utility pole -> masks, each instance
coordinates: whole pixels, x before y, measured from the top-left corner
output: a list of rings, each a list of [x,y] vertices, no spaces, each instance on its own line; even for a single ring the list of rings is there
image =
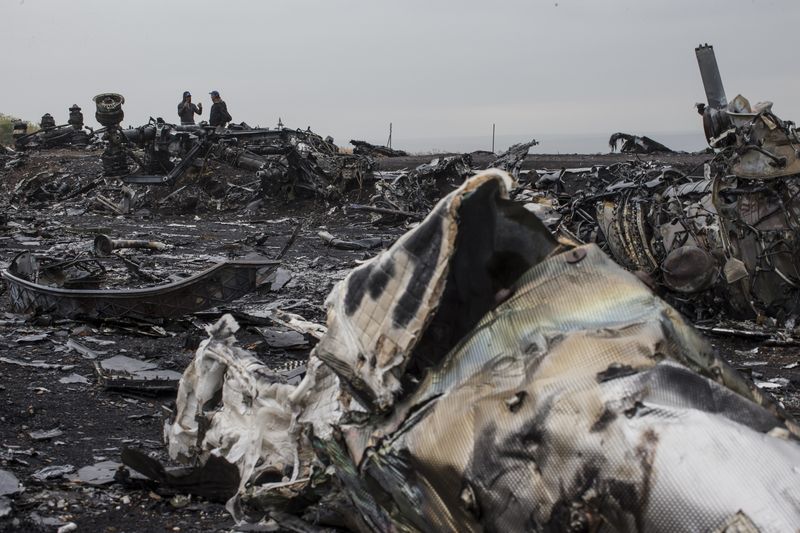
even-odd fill
[[[392,124],[390,121],[389,128],[389,134],[387,146],[391,149],[392,147]]]
[[[493,122],[492,129],[492,153],[496,152],[495,151],[495,125]]]

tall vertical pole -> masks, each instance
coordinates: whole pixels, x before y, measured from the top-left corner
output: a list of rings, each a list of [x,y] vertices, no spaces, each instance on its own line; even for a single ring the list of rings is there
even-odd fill
[[[392,123],[390,121],[389,127],[389,131],[388,146],[391,150],[392,146]]]
[[[492,153],[496,152],[495,151],[495,125],[493,122],[492,129]]]

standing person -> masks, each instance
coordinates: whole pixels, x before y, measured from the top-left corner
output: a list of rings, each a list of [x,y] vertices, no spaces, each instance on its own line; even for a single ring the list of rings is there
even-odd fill
[[[227,123],[231,121],[232,118],[227,109],[226,103],[221,99],[218,91],[214,90],[209,93],[213,103],[210,113],[209,120],[209,125],[215,127],[225,127]]]
[[[191,102],[191,94],[188,90],[183,93],[183,98],[182,102],[178,104],[177,108],[179,117],[181,118],[181,125],[195,125],[194,114],[198,115],[202,114],[202,103],[196,105]]]

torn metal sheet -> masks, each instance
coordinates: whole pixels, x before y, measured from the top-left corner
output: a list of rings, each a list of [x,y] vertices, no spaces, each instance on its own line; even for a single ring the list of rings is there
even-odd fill
[[[254,480],[264,480],[265,486],[276,489],[279,498],[289,498],[294,492],[294,487],[302,487],[309,482],[314,454],[310,441],[301,435],[296,414],[292,411],[290,395],[298,390],[296,386],[290,385],[280,373],[270,369],[250,353],[234,345],[234,334],[239,327],[230,315],[225,315],[217,324],[208,328],[210,338],[202,342],[193,361],[185,371],[179,387],[177,407],[173,420],[164,426],[170,457],[186,462],[205,462],[211,457],[216,457],[236,466],[240,477],[238,493],[248,490]],[[320,385],[335,393],[337,380],[329,371],[325,381],[320,372],[315,385],[306,383],[303,390],[314,389]],[[325,417],[328,409],[335,407],[334,396],[327,399],[327,406],[320,403],[311,417]],[[236,502],[230,501],[231,510],[235,512]],[[144,473],[139,467],[126,463]],[[258,489],[263,491],[264,486],[258,484]],[[217,416],[224,411],[227,416]],[[308,366],[319,365],[318,361]]]
[[[29,436],[36,441],[43,441],[52,439],[63,435],[63,431],[58,428],[47,430],[41,430],[33,431],[29,432]]]
[[[101,355],[108,352],[100,352],[92,349],[82,344],[71,338],[66,341],[65,347],[69,350],[73,350],[81,355],[85,359],[91,359],[89,360],[97,359]]]
[[[88,384],[88,379],[81,375],[73,373],[73,374],[59,379],[59,383],[64,384]]]
[[[238,472],[235,466],[218,456],[209,456],[201,468],[178,468],[166,469],[155,459],[137,450],[126,448],[121,455],[122,463],[142,475],[161,484],[161,486],[184,494],[188,493],[202,496],[212,501],[225,501],[235,494],[239,481]]]
[[[258,328],[259,333],[263,336],[267,345],[273,348],[291,348],[296,349],[308,346],[308,341],[304,335],[295,331],[282,331],[271,328]]]
[[[78,478],[81,482],[98,486],[107,484],[114,481],[117,471],[123,464],[113,461],[103,461],[96,464],[85,466],[79,469],[77,473]]]
[[[42,468],[32,474],[32,478],[41,482],[51,479],[60,478],[75,471],[75,466],[68,464],[66,465],[55,465]]]
[[[292,387],[235,342],[236,323],[228,315],[213,326],[181,380],[174,420],[164,427],[171,457],[191,463],[219,456],[237,466],[242,482],[227,506],[238,519],[267,515],[279,523],[287,514],[302,515],[319,527],[357,516],[356,527],[363,530],[442,531],[524,530],[711,531],[725,524],[749,524],[764,531],[790,530],[800,522],[800,490],[795,469],[800,462],[799,427],[778,406],[718,357],[678,313],[594,246],[555,240],[533,214],[507,198],[512,179],[504,173],[490,172],[474,177],[443,199],[426,219],[386,251],[351,272],[328,297],[328,329],[311,355],[306,376],[300,384]]]
[[[177,389],[181,374],[172,370],[159,369],[157,365],[122,355],[118,355],[95,363],[95,367],[98,374],[100,383],[107,389],[112,390],[132,391],[147,394],[156,394],[172,392]]]
[[[356,240],[348,240],[338,238],[326,231],[319,231],[318,236],[329,246],[344,250],[369,250],[384,247],[384,239],[381,237],[368,237]]]
[[[30,362],[12,358],[4,357],[0,357],[0,362],[24,367],[44,369],[56,369],[64,371],[73,369],[77,365],[65,365],[45,363],[41,361],[34,361]]]
[[[622,153],[641,154],[664,153],[672,153],[673,151],[664,145],[646,136],[639,136],[618,132],[611,135],[609,139],[609,145],[612,151],[618,150]]]
[[[159,318],[173,318],[226,303],[253,291],[280,263],[265,259],[239,260],[220,263],[187,278],[156,287],[124,290],[72,289],[48,286],[31,281],[32,272],[38,271],[34,259],[32,267],[22,271],[15,265],[27,265],[33,256],[23,254],[15,259],[11,266],[2,272],[2,277],[7,281],[11,306],[15,312],[28,314],[35,313],[46,313],[69,318],[104,318],[129,317],[146,319]]]

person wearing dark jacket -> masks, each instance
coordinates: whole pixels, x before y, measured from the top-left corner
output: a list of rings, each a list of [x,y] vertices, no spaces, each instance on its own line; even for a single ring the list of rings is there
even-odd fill
[[[209,93],[211,97],[213,104],[210,111],[209,121],[209,125],[215,127],[225,127],[228,122],[230,122],[232,118],[227,109],[226,103],[221,99],[218,91],[214,90]]]
[[[182,125],[195,125],[194,114],[198,115],[202,114],[202,103],[196,105],[192,103],[190,91],[185,91],[183,94],[183,98],[182,102],[178,104],[177,108],[179,117],[180,117]]]

